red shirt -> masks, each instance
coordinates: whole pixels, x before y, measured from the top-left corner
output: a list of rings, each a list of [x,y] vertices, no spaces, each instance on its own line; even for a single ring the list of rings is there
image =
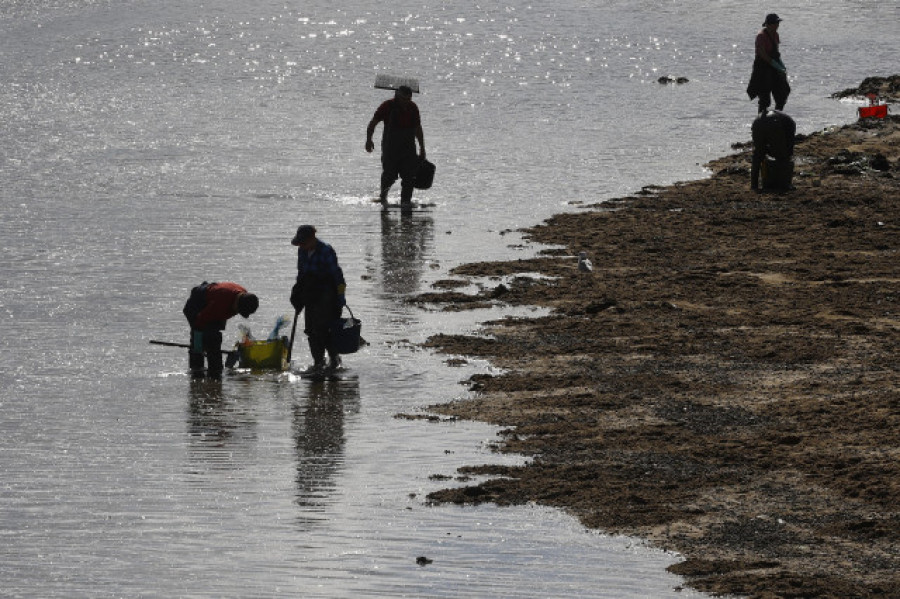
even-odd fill
[[[772,32],[765,28],[763,28],[756,37],[755,43],[756,57],[761,57],[763,54],[771,59],[776,57],[778,52],[778,47],[780,44],[780,38],[778,32]]]
[[[194,323],[194,329],[203,330],[216,321],[224,322],[237,314],[236,301],[239,295],[248,292],[245,288],[235,283],[228,282],[210,284],[206,292],[206,305],[198,314]]]
[[[420,124],[420,114],[417,105],[410,100],[402,110],[398,104],[394,119],[393,126],[401,128],[417,128]],[[387,124],[395,104],[395,100],[391,99],[382,103],[377,109],[373,118],[376,122],[383,121]]]

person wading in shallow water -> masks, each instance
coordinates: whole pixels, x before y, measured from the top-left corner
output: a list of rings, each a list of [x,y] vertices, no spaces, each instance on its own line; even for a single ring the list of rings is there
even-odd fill
[[[412,89],[407,86],[400,86],[396,91],[394,98],[381,104],[377,109],[367,128],[365,150],[370,153],[374,150],[373,134],[378,123],[384,121],[381,146],[382,152],[382,170],[379,200],[382,204],[386,204],[389,190],[398,177],[401,179],[401,205],[410,205],[416,176],[420,161],[425,159],[424,136],[418,107],[412,100]],[[416,155],[416,139],[419,145],[419,156]]]
[[[298,275],[290,297],[291,303],[298,313],[305,310],[304,332],[307,336],[309,348],[315,364],[306,373],[311,374],[326,374],[335,370],[340,366],[340,358],[330,342],[329,328],[334,321],[339,318],[343,307],[346,303],[345,296],[346,283],[336,253],[330,245],[316,238],[316,228],[311,225],[300,225],[291,243],[298,248]],[[326,350],[329,356],[329,362],[326,366],[324,358]]]
[[[239,313],[245,319],[258,310],[259,302],[257,296],[248,292],[244,287],[232,282],[210,283],[204,282],[192,289],[190,296],[182,310],[190,325],[190,333],[189,366],[194,376],[199,377],[203,376],[204,358],[205,353],[207,365],[207,376],[214,378],[221,377],[223,369],[221,346],[222,340],[222,331],[226,326],[226,321]]]
[[[791,90],[787,78],[786,69],[782,61],[779,49],[780,39],[778,32],[779,24],[782,20],[777,14],[771,13],[766,16],[762,29],[756,36],[755,45],[755,57],[751,77],[747,89],[747,93],[751,100],[758,97],[758,112],[763,115],[770,105],[773,97],[775,102],[775,110],[783,110]]]

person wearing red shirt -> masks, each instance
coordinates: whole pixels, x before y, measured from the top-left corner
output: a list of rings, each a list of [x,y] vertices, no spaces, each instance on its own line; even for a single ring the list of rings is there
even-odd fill
[[[204,282],[192,289],[191,294],[184,307],[183,312],[191,327],[191,339],[189,353],[189,366],[194,376],[203,376],[204,354],[206,355],[207,375],[211,377],[221,377],[223,366],[221,347],[222,335],[227,320],[238,314],[246,319],[258,309],[259,302],[257,296],[248,292],[244,287],[232,282],[210,283]]]
[[[751,100],[758,97],[758,110],[759,114],[765,114],[774,97],[775,109],[781,111],[784,107],[791,90],[787,78],[786,69],[782,61],[779,49],[780,39],[778,32],[779,24],[782,20],[777,14],[771,13],[766,16],[763,27],[757,35],[755,42],[755,58],[752,72],[747,92]]]
[[[370,153],[374,150],[373,134],[379,122],[384,122],[381,145],[382,151],[382,165],[381,186],[379,200],[382,204],[386,204],[389,190],[398,177],[401,179],[401,206],[410,207],[416,174],[421,160],[425,160],[424,136],[418,107],[412,100],[412,89],[407,86],[401,86],[396,90],[395,97],[382,103],[367,126],[365,150]],[[419,145],[419,156],[416,155],[416,139]]]

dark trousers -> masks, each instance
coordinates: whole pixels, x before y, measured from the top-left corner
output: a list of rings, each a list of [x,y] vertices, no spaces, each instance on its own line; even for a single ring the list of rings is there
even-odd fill
[[[223,362],[221,349],[222,339],[222,331],[215,329],[198,330],[191,329],[189,356],[189,366],[193,374],[202,376],[204,367],[204,355],[206,359],[208,377],[220,377],[223,371]]]
[[[774,100],[776,110],[783,110],[791,90],[786,75],[760,60],[757,60],[754,65],[754,72],[753,76],[756,80],[756,89],[758,96],[758,109],[760,113],[765,113]]]
[[[419,157],[414,153],[405,152],[403,153],[383,152],[382,155],[381,200],[385,201],[389,190],[399,177],[401,181],[401,203],[410,203],[413,193],[415,178],[419,163]]]
[[[769,107],[774,99],[776,110],[783,110],[790,92],[790,88],[784,75],[774,78],[774,83],[771,89],[760,92],[758,103],[758,111],[763,114]]]
[[[751,99],[758,98],[758,107],[759,113],[765,113],[774,99],[776,110],[783,110],[791,90],[787,78],[786,74],[780,72],[759,57],[754,60],[750,81],[747,88],[747,93]]]
[[[323,363],[326,350],[333,361],[338,355],[331,346],[330,328],[335,319],[340,318],[340,308],[337,302],[337,292],[332,286],[328,285],[323,286],[306,284],[303,288],[302,294],[304,310],[304,332],[307,336],[310,352],[316,364]]]

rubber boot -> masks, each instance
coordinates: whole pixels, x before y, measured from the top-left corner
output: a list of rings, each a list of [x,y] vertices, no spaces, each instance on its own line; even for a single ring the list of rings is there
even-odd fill
[[[392,178],[383,171],[380,182],[380,190],[381,188],[379,199],[380,203],[386,204],[389,192],[393,184],[396,180],[396,177]]]
[[[323,371],[326,365],[324,360],[325,350],[325,346],[315,336],[310,336],[308,339],[311,356],[313,357],[314,363],[311,370],[316,371]]]
[[[401,187],[401,210],[407,212],[412,211],[412,197],[414,188],[412,184],[407,185],[403,184]]]
[[[205,373],[204,369],[203,336],[203,332],[192,329],[190,334],[189,367],[192,377],[197,378],[202,378]]]
[[[329,359],[325,371],[330,374],[338,370],[341,366],[341,360],[339,354],[329,352]]]
[[[223,359],[221,351],[222,335],[221,331],[204,331],[204,349],[206,354],[207,366],[207,376],[213,378],[221,378],[223,370]]]
[[[194,378],[201,378],[205,375],[204,364],[204,355],[201,351],[200,353],[189,351],[189,368],[191,372],[191,376]]]

